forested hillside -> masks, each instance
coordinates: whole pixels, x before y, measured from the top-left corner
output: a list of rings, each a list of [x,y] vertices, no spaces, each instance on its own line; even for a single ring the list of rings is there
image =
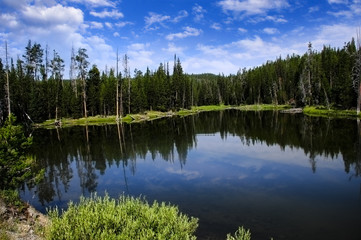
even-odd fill
[[[86,49],[72,50],[72,54],[70,70],[70,79],[64,80],[64,61],[55,50],[49,53],[48,48],[44,50],[40,44],[29,42],[25,49],[24,55],[15,59],[0,60],[0,113],[2,122],[8,113],[9,99],[11,112],[21,121],[39,122],[49,119],[67,117],[77,118],[85,116],[106,115],[116,115],[118,111],[120,116],[130,113],[135,113],[150,110],[168,111],[200,105],[224,104],[229,105],[252,104],[256,103],[291,104],[296,106],[315,105],[324,105],[329,107],[345,109],[356,109],[360,92],[361,53],[360,46],[353,39],[341,48],[324,47],[321,52],[313,51],[311,42],[303,56],[291,55],[284,58],[279,57],[274,61],[269,61],[261,66],[250,69],[240,69],[236,74],[224,75],[205,74],[191,75],[184,73],[180,60],[175,57],[173,63],[160,64],[157,70],[147,69],[144,73],[139,70],[135,69],[132,76],[128,67],[128,57],[124,56],[121,67],[107,71],[100,71],[97,66],[89,64]],[[114,62],[120,62],[118,58]]]

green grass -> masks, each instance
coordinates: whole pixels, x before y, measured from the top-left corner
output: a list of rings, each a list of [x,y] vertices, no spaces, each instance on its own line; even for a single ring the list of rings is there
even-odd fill
[[[328,109],[327,107],[323,106],[308,106],[303,109],[304,114],[311,116],[330,117],[361,117],[361,114],[357,115],[356,110],[344,110]]]
[[[291,105],[257,104],[254,105],[242,105],[238,106],[222,105],[195,106],[190,109],[182,109],[178,111],[174,112],[147,111],[143,113],[135,114],[129,114],[121,118],[121,121],[126,123],[137,122],[152,120],[166,117],[177,116],[186,116],[199,113],[199,112],[212,111],[220,111],[230,109],[234,109],[244,111],[270,111],[290,109]],[[116,116],[95,116],[93,117],[74,119],[65,118],[61,119],[62,127],[80,125],[80,126],[89,125],[116,124]],[[344,110],[328,110],[324,107],[306,107],[304,110],[305,114],[313,116],[357,116],[356,111]],[[56,120],[52,119],[39,124],[34,125],[37,127],[50,128],[55,128],[54,121]]]
[[[47,239],[85,239],[89,240],[96,239],[190,239],[196,239],[194,233],[198,225],[198,219],[187,216],[179,212],[178,207],[162,203],[154,202],[150,204],[142,198],[136,198],[124,196],[120,196],[117,200],[111,198],[107,195],[104,197],[99,197],[95,194],[88,198],[81,197],[79,204],[69,203],[67,210],[61,214],[57,208],[49,211],[49,215],[51,219],[51,224],[47,232]]]
[[[238,107],[235,108],[244,111],[261,111],[276,110],[280,110],[289,109],[292,107],[289,105],[282,105],[264,104],[257,104],[253,105],[241,105]]]

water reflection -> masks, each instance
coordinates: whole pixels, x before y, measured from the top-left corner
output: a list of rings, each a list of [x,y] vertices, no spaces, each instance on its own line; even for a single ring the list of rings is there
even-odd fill
[[[314,173],[317,169],[317,155],[332,159],[342,155],[346,173],[352,172],[352,176],[359,176],[361,172],[361,129],[359,120],[312,118],[299,114],[295,115],[276,112],[255,112],[223,111],[216,113],[204,113],[187,117],[158,120],[147,123],[76,127],[50,130],[36,130],[34,137],[34,153],[43,166],[47,168],[45,179],[38,187],[39,197],[42,203],[51,202],[56,194],[61,199],[61,191],[67,192],[69,188],[69,182],[74,176],[72,164],[75,163],[79,178],[82,193],[95,191],[98,184],[96,170],[103,176],[107,167],[114,165],[123,168],[125,183],[126,179],[125,168],[129,168],[132,175],[136,173],[136,160],[144,159],[149,152],[153,161],[159,156],[165,161],[174,162],[176,153],[181,168],[186,164],[188,152],[197,146],[197,135],[212,135],[218,132],[223,140],[229,136],[238,136],[243,144],[249,146],[258,143],[263,143],[269,146],[278,145],[283,151],[286,147],[298,149],[302,149],[309,158],[310,167]]]
[[[257,112],[224,111],[203,113],[193,116],[164,119],[144,123],[78,127],[49,130],[40,129],[35,131],[33,152],[46,170],[45,180],[30,190],[24,192],[23,197],[42,210],[32,199],[36,197],[44,208],[49,205],[59,205],[64,208],[69,200],[77,200],[80,194],[87,195],[94,191],[103,192],[105,190],[114,195],[124,192],[135,195],[143,194],[152,199],[168,201],[178,205],[188,213],[201,218],[200,235],[211,240],[210,233],[224,237],[227,232],[235,231],[236,227],[241,224],[250,227],[256,236],[269,237],[261,234],[265,227],[270,231],[286,233],[281,225],[285,224],[291,235],[300,225],[312,227],[317,218],[321,222],[331,218],[331,213],[350,227],[360,222],[360,218],[353,215],[347,221],[342,216],[348,216],[355,211],[353,195],[349,198],[350,192],[355,193],[354,185],[343,182],[345,175],[349,182],[361,175],[361,130],[360,121],[344,119],[311,118],[300,114],[283,114],[279,112]],[[310,219],[306,213],[312,214],[321,211],[324,218],[317,217]],[[341,209],[334,212],[336,202],[350,206]],[[358,206],[360,206],[361,190],[357,182]],[[280,235],[274,234],[275,239],[288,239]],[[307,234],[299,236],[299,240],[311,237]],[[333,229],[341,228],[336,221]],[[303,210],[296,215],[294,208]],[[339,236],[333,232],[329,236]],[[289,213],[297,217],[292,218]]]

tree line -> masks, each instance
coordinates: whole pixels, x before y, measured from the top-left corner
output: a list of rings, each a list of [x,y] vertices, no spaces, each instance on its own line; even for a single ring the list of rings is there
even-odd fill
[[[72,47],[69,79],[64,79],[65,62],[56,51],[49,52],[48,45],[44,50],[40,44],[29,41],[22,57],[8,61],[7,50],[4,63],[0,58],[0,109],[1,121],[5,120],[7,114],[12,113],[21,121],[39,122],[49,119],[59,119],[63,117],[75,118],[99,115],[109,116],[114,115],[121,117],[129,113],[136,113],[148,110],[169,111],[189,108],[193,106],[226,104],[227,105],[254,104],[289,104],[297,106],[314,105],[323,105],[329,108],[355,109],[359,111],[361,102],[361,87],[360,83],[361,63],[361,43],[353,39],[341,48],[334,48],[325,45],[320,52],[314,51],[310,42],[306,52],[301,56],[294,54],[285,58],[279,57],[260,66],[248,69],[242,68],[235,74],[224,75],[204,74],[185,74],[180,61],[175,55],[171,74],[169,63],[161,63],[155,71],[147,68],[145,72],[135,69],[132,77],[128,65],[129,59],[126,54],[122,60],[122,68],[121,72],[118,65],[120,61],[117,52],[116,67],[101,72],[95,64],[90,67],[86,48],[79,48],[76,52]]]

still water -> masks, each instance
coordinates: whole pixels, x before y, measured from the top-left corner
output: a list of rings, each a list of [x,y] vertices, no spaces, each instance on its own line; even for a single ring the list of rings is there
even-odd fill
[[[46,208],[56,205],[66,209],[68,201],[78,201],[80,195],[88,196],[95,191],[101,196],[106,192],[114,198],[123,193],[135,196],[144,195],[148,201],[159,200],[178,205],[182,212],[200,219],[197,233],[198,239],[225,239],[227,233],[233,233],[239,225],[251,229],[252,239],[337,239],[361,239],[361,133],[360,124],[355,120],[307,117],[301,114],[285,114],[278,112],[245,112],[230,110],[219,112],[208,112],[186,117],[177,117],[133,124],[79,127],[49,130],[39,129],[34,131],[33,153],[47,171],[43,182],[31,188],[25,187],[21,193],[22,197],[42,212],[46,212]]]

